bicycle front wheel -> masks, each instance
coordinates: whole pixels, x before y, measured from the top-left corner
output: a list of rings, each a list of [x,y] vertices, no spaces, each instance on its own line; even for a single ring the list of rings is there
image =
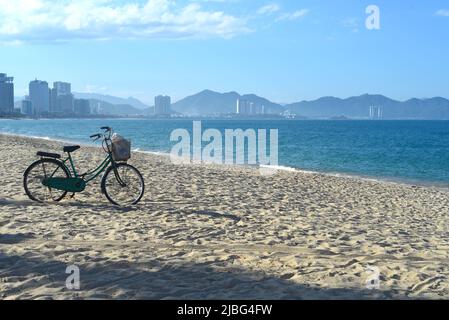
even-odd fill
[[[116,171],[113,166],[112,166],[107,169],[102,181],[102,190],[108,200],[112,203],[119,206],[135,205],[140,201],[143,196],[145,187],[143,178],[140,172],[134,167],[125,163],[116,164]]]

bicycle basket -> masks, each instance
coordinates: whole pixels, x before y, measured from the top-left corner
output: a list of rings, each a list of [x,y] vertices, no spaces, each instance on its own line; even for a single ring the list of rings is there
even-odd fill
[[[112,143],[112,156],[115,162],[116,161],[126,161],[130,159],[131,157],[131,142],[127,140],[121,136],[117,134],[114,134],[111,139]]]

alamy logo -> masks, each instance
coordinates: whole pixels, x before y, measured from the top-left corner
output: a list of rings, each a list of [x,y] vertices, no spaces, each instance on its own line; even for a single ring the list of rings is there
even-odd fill
[[[365,282],[365,285],[367,289],[371,290],[376,289],[376,290],[380,289],[380,273],[379,268],[371,266],[368,266],[366,269],[366,274],[367,272],[368,276]]]
[[[69,290],[80,290],[80,271],[79,267],[75,265],[72,265],[67,267],[65,272],[66,274],[70,274],[66,279],[66,288]]]
[[[217,129],[208,129],[203,132],[201,121],[193,121],[193,136],[187,129],[177,129],[172,132],[170,136],[170,141],[176,143],[171,150],[170,157],[172,162],[176,164],[195,163],[206,163],[247,165],[261,165],[261,174],[269,174],[273,172],[262,168],[264,166],[278,166],[278,129],[269,129],[269,137],[266,129],[245,129],[224,129],[224,138],[221,131]]]
[[[366,14],[369,15],[366,19],[365,25],[368,30],[380,30],[380,8],[376,5],[368,5],[366,9]]]

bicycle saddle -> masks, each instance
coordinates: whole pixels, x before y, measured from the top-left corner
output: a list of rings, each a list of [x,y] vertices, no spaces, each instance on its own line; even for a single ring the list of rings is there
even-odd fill
[[[68,153],[73,152],[81,148],[79,147],[81,146],[75,145],[77,146],[64,146],[63,151]]]

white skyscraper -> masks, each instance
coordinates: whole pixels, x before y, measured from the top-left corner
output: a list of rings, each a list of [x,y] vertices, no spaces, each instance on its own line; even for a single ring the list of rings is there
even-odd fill
[[[383,117],[383,108],[381,107],[374,106],[370,106],[369,109],[369,117],[372,119],[382,119]]]
[[[58,95],[62,95],[71,94],[71,85],[70,83],[62,82],[54,82],[53,85],[53,87],[56,91]]]
[[[265,106],[263,105],[257,104],[254,102],[249,101],[241,99],[237,100],[236,112],[237,114],[246,115],[251,115],[264,114],[265,112]]]
[[[239,114],[249,114],[250,112],[250,103],[247,101],[242,99],[238,99],[237,102],[237,108],[236,113]]]
[[[61,113],[70,114],[74,112],[74,97],[71,91],[71,84],[64,82],[54,82],[53,87],[50,91],[50,111],[53,113]]]
[[[160,95],[160,96],[155,97],[155,114],[158,115],[163,115],[170,114],[171,106],[171,98],[168,96],[164,96]]]
[[[11,77],[7,77],[7,75],[3,73],[0,73],[0,113],[3,112],[9,113],[14,111],[14,91],[13,78]]]
[[[50,111],[50,94],[48,84],[46,81],[41,81],[36,79],[36,80],[30,82],[29,87],[29,96],[32,106],[34,114],[38,114],[47,113]]]

